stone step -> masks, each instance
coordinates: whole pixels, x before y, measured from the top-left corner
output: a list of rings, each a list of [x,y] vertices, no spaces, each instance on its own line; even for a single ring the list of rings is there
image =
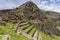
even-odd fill
[[[35,30],[35,28],[34,28],[28,33],[32,36]]]
[[[37,40],[37,31],[36,31],[34,36],[33,37],[34,40]]]
[[[28,34],[22,30],[19,30],[18,29],[17,34],[21,34],[28,38],[30,39],[28,40],[32,39],[31,35]]]
[[[25,25],[27,26],[22,29],[23,30],[27,29],[27,28],[31,25]]]
[[[28,24],[28,22],[24,22],[26,23],[20,23],[19,26],[23,26]]]
[[[39,32],[39,35],[38,40],[42,40],[42,36]]]
[[[36,31],[36,27],[32,35],[33,38],[34,36]]]
[[[30,26],[24,30],[26,33],[33,27],[31,26]]]
[[[27,27],[29,27],[29,24],[21,27],[19,27],[23,30]]]

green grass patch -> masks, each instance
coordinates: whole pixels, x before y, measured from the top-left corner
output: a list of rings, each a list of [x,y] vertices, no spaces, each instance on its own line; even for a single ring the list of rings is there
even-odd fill
[[[34,26],[29,26],[28,28],[23,31],[27,32]]]
[[[9,40],[30,40],[28,38],[21,34],[17,35],[17,34],[14,30],[16,27],[13,23],[9,22],[5,24],[7,25],[5,26],[0,26],[0,40],[2,39],[3,35],[7,35],[7,34],[11,36]],[[40,32],[41,37],[42,35],[42,40],[60,40],[60,36],[55,36],[54,34],[54,37],[49,36],[40,31],[38,30],[40,29],[36,29],[38,31],[36,32]],[[35,28],[32,26],[30,26],[23,31],[28,32],[31,28],[34,28],[32,29],[29,33],[30,35],[34,32]],[[27,26],[22,26],[20,27],[18,28],[20,29],[22,29]],[[28,23],[27,25],[29,25]]]
[[[29,33],[31,35],[32,35],[35,29],[34,27]]]
[[[2,39],[2,35],[0,35],[0,40]]]
[[[0,37],[0,39],[4,36],[2,35],[6,35],[7,35],[7,34],[11,36],[10,39],[11,40],[30,40],[28,38],[21,34],[17,35],[17,33],[13,30],[14,28],[13,24],[9,22],[9,23],[6,24],[6,26],[0,26],[0,35],[1,35],[3,36],[1,36]]]

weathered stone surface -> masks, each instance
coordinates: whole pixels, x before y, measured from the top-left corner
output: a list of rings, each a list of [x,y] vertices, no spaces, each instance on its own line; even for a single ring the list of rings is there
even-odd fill
[[[2,39],[3,40],[9,40],[10,36],[11,35],[4,35]]]

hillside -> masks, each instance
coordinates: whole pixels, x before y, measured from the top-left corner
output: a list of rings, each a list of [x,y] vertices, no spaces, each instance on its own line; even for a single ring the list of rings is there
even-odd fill
[[[13,36],[11,39],[8,40],[20,40],[21,36],[22,36],[22,38],[24,38],[24,39],[21,39],[21,40],[28,40],[28,38],[30,38],[30,40],[35,40],[35,35],[36,35],[36,40],[43,40],[43,38],[41,36],[42,36],[41,34],[43,33],[43,35],[48,35],[48,36],[53,37],[55,35],[55,36],[60,36],[60,30],[57,28],[59,25],[58,25],[59,23],[57,23],[58,22],[58,19],[60,21],[59,19],[59,16],[60,14],[55,12],[50,12],[50,11],[47,11],[47,12],[46,11],[42,10],[37,7],[36,4],[31,1],[29,1],[21,5],[20,7],[13,9],[2,10],[0,11],[0,25],[1,26],[0,29],[1,29],[1,32],[0,35],[2,34],[2,35],[7,34],[11,36]],[[4,29],[6,29],[6,33],[2,32],[5,31]],[[17,39],[15,39],[13,38],[16,35],[16,37]],[[17,33],[20,34],[20,36],[19,35],[17,35]],[[11,32],[7,32],[7,30]],[[11,35],[10,33],[12,33]],[[55,16],[57,16],[55,17]],[[55,19],[57,19],[55,20]],[[4,30],[2,31],[2,30]],[[12,32],[12,31],[14,31]],[[36,33],[38,33],[36,34]],[[40,33],[42,33],[40,34]],[[14,35],[14,34],[16,34]],[[31,37],[33,37],[31,38]],[[11,26],[12,25],[12,26]],[[28,35],[28,36],[27,36]],[[20,37],[20,38],[19,38]],[[42,39],[41,39],[42,38]],[[48,39],[47,40],[48,40]]]

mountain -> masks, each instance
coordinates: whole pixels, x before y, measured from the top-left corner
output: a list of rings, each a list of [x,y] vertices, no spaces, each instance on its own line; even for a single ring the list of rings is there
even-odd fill
[[[26,21],[31,25],[32,25],[37,28],[41,31],[48,35],[52,35],[50,36],[55,35],[60,35],[60,30],[57,29],[57,25],[55,21],[51,19],[56,19],[55,16],[53,16],[54,15],[55,15],[55,13],[51,12],[47,12],[38,8],[35,3],[31,2],[33,1],[29,1],[25,3],[18,7],[14,9],[1,10],[0,13],[0,25],[7,25],[4,23],[9,22],[11,22],[15,24],[17,24],[19,22]],[[51,18],[51,13],[54,14],[52,15],[52,16]],[[59,15],[60,15],[60,14],[59,13]],[[57,18],[58,18],[58,17],[57,16]]]

